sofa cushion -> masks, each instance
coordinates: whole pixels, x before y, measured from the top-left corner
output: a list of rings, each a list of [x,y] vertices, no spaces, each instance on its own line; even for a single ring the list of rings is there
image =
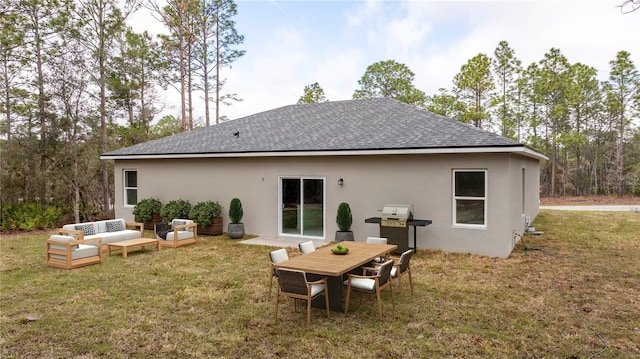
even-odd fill
[[[84,224],[79,224],[75,225],[75,229],[81,231],[83,231],[85,236],[91,235],[95,235],[96,233],[96,231],[94,227],[94,223],[86,223]]]
[[[125,224],[123,220],[111,220],[106,222],[106,231],[108,232],[112,232],[121,231],[125,230]]]
[[[116,242],[121,241],[140,238],[140,231],[134,230],[124,230],[122,231],[101,233],[94,235],[86,237],[84,238],[87,239],[102,238],[102,243],[103,245]],[[96,243],[88,243],[91,244],[96,245]]]

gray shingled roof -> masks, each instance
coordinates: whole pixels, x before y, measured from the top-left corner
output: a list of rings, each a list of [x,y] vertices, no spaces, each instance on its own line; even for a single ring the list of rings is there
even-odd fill
[[[392,99],[378,98],[285,106],[204,128],[194,130],[116,150],[103,154],[103,158],[135,156],[160,157],[174,155],[239,154],[278,152],[402,150],[489,147],[525,147],[521,143]],[[239,137],[233,136],[238,131]]]

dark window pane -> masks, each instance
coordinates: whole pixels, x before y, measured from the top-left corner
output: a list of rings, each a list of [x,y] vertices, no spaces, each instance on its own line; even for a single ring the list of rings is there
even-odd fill
[[[473,224],[484,225],[484,200],[456,200],[456,223],[461,224]]]
[[[127,205],[136,205],[137,203],[137,189],[127,189],[126,192],[126,199]]]
[[[137,187],[137,171],[125,171],[125,187]]]
[[[283,203],[282,214],[282,232],[289,234],[301,234],[300,217],[300,179],[297,178],[293,179],[284,178],[282,181],[282,199]]]
[[[304,200],[303,207],[303,221],[304,235],[315,236],[323,236],[323,192],[324,188],[322,179],[304,179],[303,182]]]
[[[455,172],[455,196],[474,197],[485,197],[485,172],[462,172],[458,171],[460,172]]]

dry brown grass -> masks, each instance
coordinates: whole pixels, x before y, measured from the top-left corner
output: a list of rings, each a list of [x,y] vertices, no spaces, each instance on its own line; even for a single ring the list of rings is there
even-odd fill
[[[392,311],[387,293],[383,295],[385,319],[379,321],[374,299],[366,296],[361,306],[356,299],[347,315],[335,313],[327,319],[322,311],[312,310],[311,331],[305,331],[305,311],[294,312],[291,300],[282,303],[278,323],[273,320],[273,301],[266,300],[269,247],[241,245],[224,237],[204,237],[196,246],[132,253],[125,259],[118,255],[105,258],[102,264],[69,271],[44,266],[44,234],[18,236],[0,240],[0,358],[277,358],[348,358],[371,357],[400,358],[589,358],[640,358],[640,266],[638,262],[640,213],[569,212],[543,211],[534,224],[543,236],[526,236],[508,260],[421,250],[412,260],[415,294],[396,298],[396,311]],[[288,254],[297,256],[297,250],[290,249]]]

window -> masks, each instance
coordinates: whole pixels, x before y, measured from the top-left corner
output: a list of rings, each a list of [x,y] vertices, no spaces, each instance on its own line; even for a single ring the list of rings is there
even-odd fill
[[[454,201],[453,206],[453,219],[454,225],[460,225],[474,227],[486,227],[486,184],[487,170],[453,170]]]
[[[125,206],[135,206],[137,203],[137,171],[129,170],[124,170],[124,202]]]
[[[324,178],[312,177],[280,177],[280,206],[281,210],[279,216],[280,226],[279,230],[281,234],[306,237],[311,237],[324,238],[325,212],[325,182]]]

